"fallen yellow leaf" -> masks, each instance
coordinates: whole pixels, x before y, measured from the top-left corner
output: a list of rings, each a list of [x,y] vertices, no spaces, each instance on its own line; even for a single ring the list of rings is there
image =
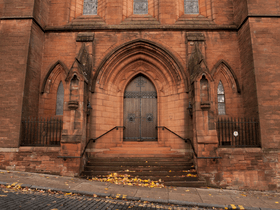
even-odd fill
[[[10,186],[14,187],[18,182],[15,182]]]
[[[7,195],[0,195],[0,197],[7,197]]]
[[[275,202],[277,204],[280,202]]]

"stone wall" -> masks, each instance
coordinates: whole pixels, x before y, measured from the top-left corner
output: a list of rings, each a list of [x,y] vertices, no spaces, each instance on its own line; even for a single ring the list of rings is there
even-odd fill
[[[217,148],[216,151],[217,155],[223,158],[214,160],[211,159],[207,160],[198,160],[198,170],[199,174],[205,178],[209,186],[219,187],[223,188],[244,190],[248,189],[261,190],[278,190],[280,185],[279,174],[278,168],[280,167],[278,162],[280,155],[278,150],[274,150],[257,148]]]
[[[32,20],[0,20],[0,35],[1,43],[0,58],[2,65],[1,64],[0,93],[0,110],[1,108],[0,117],[0,147],[18,147],[19,143],[22,111],[23,100],[25,80],[27,68],[28,56],[31,30]]]

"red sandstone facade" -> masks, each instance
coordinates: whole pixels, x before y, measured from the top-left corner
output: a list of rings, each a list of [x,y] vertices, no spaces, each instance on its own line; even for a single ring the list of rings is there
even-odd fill
[[[280,88],[279,54],[280,50],[280,3],[275,0],[266,1],[226,0],[198,0],[199,14],[184,14],[184,0],[148,0],[147,14],[134,14],[133,0],[98,0],[97,15],[83,15],[84,0],[24,0],[0,1],[0,58],[1,62],[0,103],[0,165],[2,169],[50,173],[77,177],[83,168],[85,158],[79,158],[88,140],[97,137],[116,126],[124,126],[126,120],[124,102],[126,88],[135,77],[142,75],[153,84],[157,93],[156,112],[156,126],[165,126],[181,136],[192,140],[198,157],[221,157],[221,159],[200,159],[194,157],[199,176],[205,178],[209,186],[227,187],[243,189],[272,190],[280,190],[280,167],[278,161],[280,157],[280,106],[279,102]],[[240,148],[220,146],[216,127],[218,119],[227,117],[246,118],[253,117],[259,120],[261,147]],[[60,147],[21,147],[22,120],[29,117],[57,117],[63,120],[63,127]],[[88,146],[87,153],[101,157],[120,156],[161,156],[168,155],[154,149],[152,153],[136,149],[130,154],[113,153],[111,148],[121,148],[124,141],[124,130],[117,129]],[[156,135],[158,146],[169,148],[172,153],[191,155],[191,148],[180,139],[165,130],[157,129]],[[217,90],[220,81],[223,85],[225,101],[225,115],[219,115]],[[57,92],[61,82],[64,89],[63,115],[56,116]],[[190,103],[192,105],[191,116],[188,109]],[[92,110],[88,110],[87,104],[90,103]]]

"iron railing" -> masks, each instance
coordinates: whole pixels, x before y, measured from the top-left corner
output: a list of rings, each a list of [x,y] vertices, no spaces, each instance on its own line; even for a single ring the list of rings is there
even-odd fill
[[[21,146],[58,146],[60,145],[61,135],[63,123],[61,119],[57,118],[39,118],[41,119],[35,118],[28,118],[22,120],[22,129],[21,142]]]
[[[259,130],[259,121],[253,118],[240,118],[236,119],[230,118],[227,119],[218,119],[217,124],[217,131],[219,142],[219,146],[222,147],[260,147]]]
[[[115,129],[118,130],[120,128],[125,129],[125,127],[123,126],[115,126],[115,127],[109,130],[98,137],[94,139],[89,139],[85,146],[83,151],[80,157],[83,157],[90,142],[95,142],[95,141],[109,133]]]
[[[195,151],[194,146],[191,140],[188,138],[187,139],[182,137],[174,132],[168,128],[164,126],[158,126],[155,128],[162,128],[162,130],[166,129],[167,130],[184,141],[186,142],[184,143],[188,143],[189,142],[193,151],[193,152],[195,156],[196,157],[197,157],[197,153]]]

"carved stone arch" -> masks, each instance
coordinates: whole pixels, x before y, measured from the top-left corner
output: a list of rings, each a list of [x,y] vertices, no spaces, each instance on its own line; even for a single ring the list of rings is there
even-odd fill
[[[135,58],[132,59],[132,61],[129,59],[125,60],[122,65],[116,68],[109,74],[105,77],[104,77],[99,80],[99,84],[102,89],[106,89],[109,90],[109,86],[111,87],[113,86],[117,88],[117,92],[121,91],[124,87],[123,84],[128,81],[131,75],[135,75],[139,73],[145,74],[147,77],[152,78],[151,80],[156,84],[157,84],[159,90],[163,93],[163,92],[167,93],[172,91],[176,91],[174,90],[175,88],[171,85],[177,82],[173,78],[169,76],[167,71],[163,69],[164,67],[165,66],[156,65],[155,63],[150,62],[148,62],[149,58],[145,59],[147,60],[142,60],[143,56],[139,56],[142,58],[134,60]]]
[[[181,85],[183,82],[185,90],[187,91],[189,81],[188,80],[185,72],[183,66],[175,56],[164,47],[157,43],[147,40],[141,39],[137,39],[121,45],[113,50],[107,54],[98,67],[92,80],[91,92],[95,92],[95,88],[97,84],[105,84],[106,79],[110,74],[114,73],[115,69],[123,65],[127,61],[131,63],[141,59],[149,63],[155,63],[159,66],[163,66],[167,74],[174,80],[177,85]]]
[[[63,74],[64,79],[69,72],[69,71],[67,67],[62,61],[59,60],[51,66],[43,81],[41,88],[41,93],[48,93],[52,85],[60,74]]]
[[[213,68],[211,72],[211,74],[213,77],[214,78],[220,71],[223,74],[226,79],[228,83],[230,83],[233,90],[234,90],[236,86],[237,93],[241,93],[241,91],[239,83],[237,78],[233,70],[229,64],[224,60],[219,60]]]
[[[160,76],[163,76],[161,75],[156,75],[158,76],[162,77],[159,79],[159,77],[155,77],[155,74],[151,74],[149,69],[148,71],[140,67],[135,71],[131,72],[131,74],[126,74],[126,71],[124,71],[122,76],[121,74],[119,78],[123,78],[123,75],[126,75],[126,78],[124,78],[122,83],[120,83],[119,90],[123,95],[127,86],[133,79],[134,78],[138,76],[136,75],[143,75],[150,80],[153,85],[155,86],[157,93],[157,95],[161,95],[161,92],[165,92],[163,90],[163,85],[162,81],[167,79]],[[116,82],[117,82],[121,79],[117,79],[116,77]],[[136,64],[137,66],[137,63]],[[160,82],[157,82],[158,81]]]
[[[200,81],[201,80],[204,75],[205,77],[209,82],[213,82],[214,80],[214,79],[211,74],[207,71],[204,71],[197,73],[195,77],[194,76],[193,81]]]

